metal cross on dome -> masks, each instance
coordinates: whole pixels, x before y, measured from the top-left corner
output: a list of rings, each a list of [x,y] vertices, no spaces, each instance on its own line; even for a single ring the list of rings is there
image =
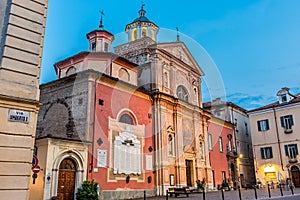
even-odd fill
[[[144,1],[141,1],[142,6],[141,7],[142,11],[145,5]]]
[[[101,15],[99,28],[102,29],[104,28],[103,21],[103,16],[105,15],[103,10],[101,10],[100,13]]]

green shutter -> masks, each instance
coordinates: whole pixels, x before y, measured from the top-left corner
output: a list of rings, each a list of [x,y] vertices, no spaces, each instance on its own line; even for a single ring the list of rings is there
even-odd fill
[[[267,118],[266,123],[266,130],[269,130],[269,120]]]
[[[289,115],[291,126],[295,125],[294,124],[293,117],[292,115]]]
[[[258,131],[261,131],[260,121],[257,121]]]
[[[285,153],[286,156],[288,156],[288,145],[284,145]]]
[[[295,154],[298,155],[298,151],[297,144],[294,144],[295,150]]]
[[[261,154],[261,158],[264,159],[265,159],[264,148],[260,148]]]
[[[281,125],[281,127],[285,127],[284,122],[284,117],[282,117],[284,116],[280,117]]]

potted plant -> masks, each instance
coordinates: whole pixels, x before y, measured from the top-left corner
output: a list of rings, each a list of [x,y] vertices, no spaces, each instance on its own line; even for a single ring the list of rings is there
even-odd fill
[[[76,200],[98,200],[99,197],[98,196],[97,189],[98,183],[96,183],[92,180],[93,181],[84,181],[81,186],[82,187],[78,188],[76,195]]]
[[[230,189],[230,184],[228,182],[224,181],[223,181],[222,185],[222,189],[226,190],[224,191],[229,191]]]
[[[203,190],[203,185],[201,181],[199,180],[196,181],[197,187],[197,191],[199,191]]]

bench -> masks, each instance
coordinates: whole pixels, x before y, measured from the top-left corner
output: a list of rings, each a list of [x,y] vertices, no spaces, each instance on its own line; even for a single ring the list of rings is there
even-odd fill
[[[170,196],[171,198],[174,193],[175,197],[177,197],[182,194],[186,195],[186,197],[189,197],[190,192],[189,188],[170,188],[170,191],[169,189],[168,193]]]

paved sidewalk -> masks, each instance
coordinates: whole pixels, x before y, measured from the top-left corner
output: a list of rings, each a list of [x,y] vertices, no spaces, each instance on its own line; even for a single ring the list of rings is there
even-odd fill
[[[292,195],[291,190],[283,190],[283,195],[282,197],[279,189],[271,189],[271,199],[279,199],[300,200],[300,188],[295,188],[294,191],[294,195]],[[201,193],[191,193],[188,198],[184,195],[181,195],[176,198],[174,196],[172,197],[168,197],[169,200],[180,199],[202,200],[203,198],[203,194]],[[242,200],[255,200],[255,194],[253,189],[249,189],[247,190],[241,189],[241,194]],[[234,190],[236,191],[230,191],[224,192],[224,200],[239,200],[239,195],[238,190]],[[206,200],[222,200],[222,195],[221,191],[217,191],[215,192],[210,192],[206,193]],[[259,200],[266,200],[270,199],[269,197],[267,188],[262,188],[264,189],[257,189],[257,195]],[[154,200],[164,200],[166,199],[165,195],[164,197],[148,197],[145,199]]]

